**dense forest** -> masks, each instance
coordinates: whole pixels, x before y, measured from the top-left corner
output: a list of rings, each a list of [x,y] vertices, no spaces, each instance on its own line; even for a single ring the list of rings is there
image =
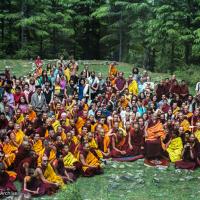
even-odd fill
[[[54,58],[62,54],[66,56],[73,56],[77,59],[99,59],[123,61],[135,64],[153,70],[174,72],[178,67],[190,67],[197,69],[200,62],[200,0],[125,0],[121,1],[115,0],[0,0],[0,58],[32,58],[39,54],[43,58]]]

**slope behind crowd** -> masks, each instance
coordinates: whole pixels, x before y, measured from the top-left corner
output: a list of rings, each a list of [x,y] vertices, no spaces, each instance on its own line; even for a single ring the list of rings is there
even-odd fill
[[[67,184],[75,181],[80,176],[89,177],[103,173],[103,165],[108,158],[115,160],[130,158],[135,159],[144,157],[144,164],[150,166],[159,166],[164,165],[168,166],[169,162],[174,162],[176,168],[193,170],[200,166],[200,110],[200,87],[196,86],[196,96],[190,95],[186,81],[178,82],[175,75],[155,84],[147,72],[141,73],[134,67],[128,78],[124,78],[123,72],[118,71],[116,62],[112,62],[108,67],[108,76],[104,77],[99,73],[90,70],[89,66],[85,65],[83,71],[79,71],[78,63],[73,60],[65,61],[62,56],[56,63],[44,65],[38,56],[35,63],[36,68],[33,74],[18,78],[12,76],[7,68],[4,75],[0,80],[0,190],[1,196],[11,194],[5,192],[18,192],[13,182],[17,180],[21,182],[21,194],[32,196],[51,195]]]

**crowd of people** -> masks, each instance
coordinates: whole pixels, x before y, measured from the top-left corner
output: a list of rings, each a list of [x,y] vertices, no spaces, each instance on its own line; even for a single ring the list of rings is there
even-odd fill
[[[11,75],[9,69],[5,69],[5,74],[0,79],[0,190],[1,194],[6,191],[17,192],[14,182],[16,179],[22,183],[21,192],[33,196],[49,195],[54,193],[66,184],[73,182],[80,176],[89,177],[103,173],[103,166],[107,159],[127,158],[144,158],[146,164],[150,166],[162,165],[162,160],[173,162],[177,168],[193,170],[200,166],[200,89],[196,86],[196,96],[190,94],[186,81],[178,81],[175,75],[154,83],[147,71],[140,72],[135,66],[126,79],[124,73],[118,69],[116,62],[109,63],[107,77],[103,77],[103,73],[92,71],[86,64],[82,71],[74,59],[66,61],[61,57],[57,62],[44,65],[39,56],[35,61],[36,70],[26,76],[16,77]]]

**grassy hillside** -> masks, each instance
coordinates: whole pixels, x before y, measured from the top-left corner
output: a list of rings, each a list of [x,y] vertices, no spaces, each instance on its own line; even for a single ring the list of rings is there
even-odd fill
[[[12,71],[13,74],[19,77],[27,74],[32,71],[32,66],[33,60],[15,60],[7,59],[5,60],[0,60],[0,71],[4,70],[5,66],[7,66],[11,67]],[[181,71],[180,69],[176,74],[178,79],[185,79],[189,84],[191,93],[194,94],[194,90],[196,82],[199,81],[200,73],[198,70],[194,72],[188,71],[184,69]],[[88,64],[91,71],[92,70],[93,70],[97,72],[102,72],[104,76],[107,76],[108,72],[108,63],[107,61],[89,60],[90,61],[85,60],[83,61],[79,61],[80,70],[82,70],[84,65],[84,64]],[[133,66],[132,64],[124,63],[120,63],[117,67],[119,70],[124,72],[126,77],[131,73]],[[166,73],[157,73],[155,72],[153,73],[149,71],[150,76],[151,76],[153,81],[158,81],[164,78],[169,77],[170,77],[170,75]],[[57,61],[55,60],[44,60],[44,64],[50,63],[54,63]],[[141,72],[145,69],[140,69]]]

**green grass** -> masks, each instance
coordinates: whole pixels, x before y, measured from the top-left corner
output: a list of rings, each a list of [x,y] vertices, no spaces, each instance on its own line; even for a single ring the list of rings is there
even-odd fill
[[[188,200],[192,199],[199,200],[200,198],[200,174],[199,176],[200,169],[193,172],[184,170],[175,170],[173,164],[167,169],[160,169],[145,167],[143,164],[143,160],[139,160],[131,163],[125,163],[109,162],[105,167],[103,176],[101,175],[89,178],[81,177],[78,179],[76,183],[68,185],[62,190],[56,194],[52,196],[45,196],[38,199],[50,200],[52,199],[65,200],[133,200]]]

